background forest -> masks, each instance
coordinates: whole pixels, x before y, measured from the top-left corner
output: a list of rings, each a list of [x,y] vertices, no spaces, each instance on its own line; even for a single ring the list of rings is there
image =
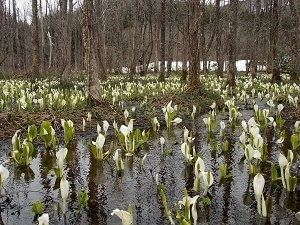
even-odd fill
[[[35,77],[45,74],[55,74],[61,76],[61,83],[66,83],[71,73],[86,71],[89,59],[88,49],[92,49],[93,68],[102,79],[108,74],[120,74],[126,72],[144,75],[150,63],[154,72],[159,72],[159,61],[167,61],[167,74],[171,71],[171,62],[182,62],[183,75],[187,70],[187,62],[202,62],[216,61],[215,67],[219,76],[223,76],[224,61],[250,60],[247,71],[255,75],[259,66],[266,66],[267,71],[275,76],[283,72],[288,72],[296,78],[299,71],[300,58],[299,53],[299,21],[300,3],[295,0],[248,0],[244,1],[232,0],[202,0],[198,1],[188,0],[111,0],[91,1],[61,0],[51,1],[34,0],[26,2],[32,7],[26,10],[13,0],[0,0],[0,70],[1,76],[10,77],[22,76]],[[235,68],[228,67],[228,71],[234,73]],[[205,65],[203,69],[204,74],[209,72]]]
[[[143,224],[218,224],[300,224],[300,153],[300,84],[300,0],[54,0],[0,0],[0,195],[1,203],[0,224],[118,224],[122,218],[122,225]],[[237,73],[241,59],[247,71]]]

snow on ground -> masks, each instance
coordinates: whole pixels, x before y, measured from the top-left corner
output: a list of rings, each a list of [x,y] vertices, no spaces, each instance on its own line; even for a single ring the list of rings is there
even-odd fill
[[[246,71],[246,65],[249,60],[240,60],[236,62],[236,65],[237,71],[242,71],[240,72]],[[182,62],[180,61],[175,61],[177,62],[172,62],[172,67],[171,65],[172,71],[181,71],[182,69]],[[216,70],[217,66],[217,65],[216,61],[208,61],[207,64],[208,69],[212,71]],[[149,62],[148,71],[154,71],[154,62],[150,63]],[[129,68],[127,67],[123,67],[122,69],[122,73],[129,73]],[[224,71],[228,70],[227,69],[228,62],[224,62]],[[265,70],[265,66],[263,66],[259,65],[259,70]],[[203,67],[203,61],[201,61],[200,64],[200,68],[202,71]],[[136,68],[137,72],[139,72],[141,67],[139,66],[137,67]],[[165,67],[167,71],[167,61],[165,61]],[[160,63],[159,61],[158,69],[160,69]],[[187,62],[187,66],[189,66],[189,62]]]

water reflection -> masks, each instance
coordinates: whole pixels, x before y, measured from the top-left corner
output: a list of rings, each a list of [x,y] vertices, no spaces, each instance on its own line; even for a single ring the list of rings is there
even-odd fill
[[[15,166],[14,175],[14,179],[19,180],[23,180],[27,182],[29,182],[35,178],[35,174],[31,168],[30,166],[17,166],[16,168]]]
[[[52,224],[120,224],[120,220],[110,215],[113,209],[117,208],[127,210],[128,204],[132,205],[134,216],[134,224],[168,224],[160,197],[157,193],[154,176],[158,172],[160,183],[164,184],[168,206],[172,212],[175,220],[176,203],[183,198],[183,191],[186,187],[191,196],[203,193],[196,193],[192,190],[194,183],[194,166],[185,162],[185,158],[181,152],[181,142],[183,134],[183,128],[179,126],[173,129],[163,130],[151,134],[148,147],[144,146],[140,148],[139,153],[133,157],[122,156],[126,165],[123,173],[116,172],[115,163],[111,157],[106,161],[95,160],[88,147],[88,137],[77,137],[68,147],[64,173],[70,183],[70,194],[67,213],[64,218],[62,213],[53,211],[53,204],[61,205],[59,190],[60,180],[56,178],[52,169],[56,164],[55,151],[41,148],[31,166],[25,167],[16,167],[11,171],[15,180],[11,193],[20,213],[18,216],[15,209],[5,206],[6,213],[1,212],[0,225],[9,218],[12,224],[19,224],[22,220],[27,224],[31,224],[34,216],[30,207],[37,198],[45,204],[44,212],[49,212]],[[198,211],[200,223],[213,224],[261,224],[265,223],[278,224],[297,224],[294,220],[294,213],[300,210],[300,195],[299,184],[294,193],[289,193],[282,188],[281,181],[272,182],[270,178],[270,162],[260,163],[258,170],[262,172],[266,180],[265,197],[272,196],[273,202],[273,207],[270,221],[263,221],[258,215],[252,185],[253,176],[248,173],[248,163],[245,159],[243,151],[237,145],[241,127],[237,126],[232,130],[230,126],[226,127],[224,140],[222,140],[217,129],[208,135],[200,117],[185,127],[194,132],[196,152],[203,157],[207,169],[213,173],[214,183],[209,190],[211,205],[205,208],[200,202]],[[286,131],[286,140],[282,146],[275,143],[279,135],[274,133],[274,129],[269,127],[263,132],[267,145],[267,160],[275,163],[278,168],[278,155],[281,150],[286,154],[287,149],[292,149],[289,140],[291,133],[290,129]],[[88,206],[80,213],[75,212],[78,208],[76,191],[89,190]],[[227,173],[233,177],[221,180],[219,165],[228,164]],[[162,155],[159,140],[162,135],[166,140],[165,147],[173,153]],[[139,165],[140,158],[146,153],[148,154],[143,167]],[[229,145],[228,151],[223,151],[221,147],[226,139]],[[252,111],[242,113],[246,119],[251,115]],[[14,193],[20,193],[19,197],[15,197]],[[112,134],[109,139],[114,139]],[[296,157],[299,152],[294,152]],[[291,126],[288,122],[286,126]]]
[[[42,169],[43,167],[43,177],[46,177],[50,170],[52,170],[54,163],[55,159],[55,155],[53,150],[46,149],[42,149],[40,152],[41,164]]]

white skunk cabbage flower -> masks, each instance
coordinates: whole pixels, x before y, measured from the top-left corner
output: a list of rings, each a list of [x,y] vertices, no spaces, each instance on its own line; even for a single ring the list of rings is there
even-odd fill
[[[278,159],[279,164],[281,173],[281,177],[283,186],[286,190],[286,186],[284,172],[283,170],[284,168],[288,163],[288,161],[284,155],[280,153]]]
[[[298,221],[300,221],[300,211],[296,213],[295,216]]]
[[[208,189],[213,183],[214,179],[212,174],[209,170],[209,172],[201,172],[203,180],[204,186],[204,190],[203,195],[206,196],[208,191]]]
[[[182,119],[178,117],[176,118],[170,122],[177,124],[178,124],[182,122]]]
[[[105,141],[105,138],[103,134],[102,136],[101,132],[99,135],[98,133],[98,136],[96,140],[96,142],[92,142],[92,144],[96,146],[98,150],[99,149],[102,149],[104,145]]]
[[[259,173],[254,177],[253,181],[253,185],[255,196],[256,197],[258,213],[261,215],[263,210],[264,212],[266,211],[265,207],[267,206],[264,204],[262,206],[263,191],[265,183],[265,180],[263,176]],[[264,203],[264,199],[263,202]]]
[[[277,107],[278,111],[279,116],[280,115],[282,110],[283,110],[284,106],[281,104],[280,103]]]
[[[66,212],[66,202],[69,192],[69,183],[66,179],[65,177],[62,177],[60,184],[61,195],[63,202],[63,214],[67,213]]]
[[[45,214],[44,214],[38,218],[39,225],[48,225],[49,223],[49,214],[47,213]]]
[[[131,213],[127,211],[123,210],[121,210],[117,208],[116,210],[115,208],[111,214],[112,215],[117,215],[122,221],[122,225],[133,225],[133,217]]]
[[[0,189],[1,189],[3,185],[9,176],[9,172],[7,168],[6,168],[2,165],[0,165]]]
[[[129,113],[127,109],[125,109],[124,114],[125,120],[129,117]]]
[[[106,134],[108,130],[109,126],[109,125],[108,121],[104,120],[103,123],[103,129],[105,133]]]

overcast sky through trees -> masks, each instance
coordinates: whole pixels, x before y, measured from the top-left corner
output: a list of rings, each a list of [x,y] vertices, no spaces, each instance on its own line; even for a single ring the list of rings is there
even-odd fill
[[[20,19],[24,20],[24,16],[26,16],[26,20],[29,22],[31,21],[31,0],[16,0],[16,4],[19,11]],[[53,10],[58,10],[59,8],[59,0],[48,0],[48,8],[50,8]],[[46,0],[41,0],[42,6],[43,14],[46,7]],[[75,8],[80,4],[82,3],[82,0],[78,0],[76,1],[72,1],[74,2],[74,6]],[[12,4],[11,1],[12,0],[6,0],[6,5]],[[38,0],[38,5],[40,1],[40,0]]]

